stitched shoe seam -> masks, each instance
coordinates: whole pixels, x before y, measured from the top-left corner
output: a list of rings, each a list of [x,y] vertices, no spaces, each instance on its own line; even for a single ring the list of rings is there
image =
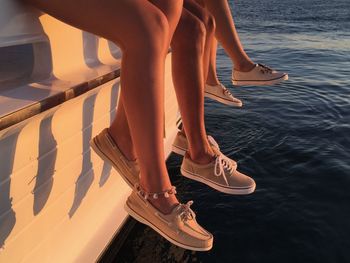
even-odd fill
[[[206,91],[206,92],[204,93],[209,94],[222,99],[228,101],[233,101],[226,98],[227,97],[222,97],[212,93]]]
[[[96,147],[97,147],[102,154],[109,160],[118,171],[122,177],[128,181],[132,186],[133,184],[129,179],[128,177],[124,175],[124,174],[121,170],[123,169],[121,168],[110,158],[108,157],[110,156],[106,155],[98,144],[99,143],[94,142]],[[125,167],[124,168],[125,170]]]
[[[279,77],[272,79],[258,80],[244,80],[234,79],[232,78],[233,81],[261,81],[259,82],[268,81],[277,80],[281,78],[282,78],[288,74],[286,74],[282,75],[281,77]]]
[[[212,183],[218,186],[229,189],[249,189],[253,187],[255,185],[244,187],[243,186],[241,187],[235,186],[229,187],[219,184],[211,180],[197,174],[195,174],[186,170],[182,168],[185,172],[190,173],[192,175],[199,177]]]

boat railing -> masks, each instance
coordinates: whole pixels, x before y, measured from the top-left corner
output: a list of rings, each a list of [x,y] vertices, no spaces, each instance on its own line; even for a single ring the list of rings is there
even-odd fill
[[[57,105],[67,100],[75,97],[93,88],[119,76],[120,70],[121,52],[119,48],[109,41],[89,33],[77,29],[61,22],[46,14],[42,13],[15,0],[0,0],[0,119],[0,130],[8,127],[16,123]]]

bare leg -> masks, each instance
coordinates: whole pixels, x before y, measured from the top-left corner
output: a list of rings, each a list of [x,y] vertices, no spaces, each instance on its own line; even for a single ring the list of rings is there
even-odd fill
[[[193,1],[185,0],[185,7],[192,11],[183,10],[182,16],[172,42],[173,73],[175,85],[185,127],[189,127],[187,132],[189,135],[190,153],[192,160],[202,163],[206,163],[212,160],[212,153],[211,149],[208,145],[204,122],[204,91],[203,91],[205,75],[209,66],[210,48],[210,44],[214,39],[214,23],[212,18],[197,4]],[[118,107],[117,117],[109,129],[114,131],[112,136],[126,157],[130,160],[135,158],[132,147],[132,143],[127,126],[125,115],[121,102]],[[153,3],[166,12],[167,12],[166,2],[158,0],[152,0]],[[184,68],[184,63],[189,66]]]
[[[185,0],[184,3],[184,8],[200,20],[197,22],[201,22],[204,26],[205,31],[204,46],[202,61],[203,74],[202,78],[205,80],[207,79],[210,60],[212,42],[215,38],[214,39],[215,29],[215,21],[213,17],[194,0]],[[197,34],[199,33],[201,32],[197,32]]]
[[[212,46],[210,52],[210,60],[208,72],[208,76],[206,82],[206,84],[212,85],[213,86],[221,84],[217,76],[216,63],[217,44],[217,41],[215,37],[212,42]]]
[[[162,11],[166,17],[168,21],[169,25],[168,44],[167,46],[169,47],[172,38],[178,24],[180,18],[179,13],[180,15],[183,8],[183,1],[181,1],[181,5],[175,0],[168,1],[160,0],[149,0],[149,1]],[[173,12],[175,8],[176,12]]]
[[[214,1],[208,0],[204,0],[206,6],[209,11],[214,17],[217,25],[216,30],[216,37],[230,57],[234,64],[235,69],[239,71],[250,71],[254,66],[254,64],[244,50],[239,38],[230,9],[229,5],[227,0],[220,0]]]
[[[114,140],[124,155],[128,160],[135,160],[136,156],[131,138],[129,127],[129,124],[128,124],[123,101],[121,100],[118,105],[116,117],[112,123],[109,129],[111,135]],[[175,11],[174,13],[174,9],[179,9],[179,4],[175,1],[153,0],[150,0],[150,2],[162,11],[166,17],[169,23],[169,32],[167,40],[167,46],[170,46],[170,42],[176,28],[179,18],[179,17]]]
[[[163,13],[156,7],[147,1],[141,0],[103,0],[78,0],[74,1],[60,0],[41,1],[37,0],[25,0],[29,3],[65,22],[84,30],[102,36],[115,42],[122,48],[123,54],[121,77],[123,85],[123,91],[121,95],[125,110],[141,172],[140,184],[148,192],[159,192],[170,188],[170,182],[165,165],[163,143],[163,105],[164,67],[165,57],[168,49],[169,29],[169,23]],[[176,196],[172,195],[161,204],[155,202],[155,206],[163,212],[169,212],[177,202]],[[179,14],[183,3],[178,0],[174,0],[179,8],[172,10]]]
[[[196,162],[202,164],[212,161],[213,152],[207,141],[207,135],[205,130],[204,117],[204,66],[207,70],[207,65],[204,65],[205,61],[204,56],[209,57],[210,45],[210,41],[213,37],[214,28],[215,26],[213,20],[209,14],[205,14],[203,9],[194,2],[185,0],[185,9],[184,9],[178,26],[175,32],[172,42],[172,46],[173,78],[185,131],[190,145],[189,154],[191,159]],[[198,16],[202,17],[199,20]]]
[[[116,115],[114,120],[111,124],[109,131],[110,134],[116,144],[126,158],[131,161],[136,159],[136,154],[134,149],[129,126],[125,112],[123,100],[119,100],[119,103],[118,103]]]

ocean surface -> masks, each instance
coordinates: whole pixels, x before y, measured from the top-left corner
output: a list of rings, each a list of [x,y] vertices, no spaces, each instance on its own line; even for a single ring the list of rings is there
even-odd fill
[[[245,104],[242,109],[233,108],[208,100],[206,102],[206,124],[208,133],[215,137],[226,155],[238,161],[239,169],[253,177],[257,184],[257,192],[248,196],[231,196],[217,192],[204,185],[189,180],[180,176],[181,158],[173,154],[167,162],[172,181],[178,187],[180,201],[195,200],[193,207],[197,214],[198,221],[214,234],[214,248],[209,252],[191,252],[172,245],[149,228],[137,223],[117,257],[116,262],[249,262],[313,263],[350,262],[350,0],[272,0],[268,1],[254,0],[236,0],[230,2],[241,38],[247,52],[255,62],[263,63],[289,74],[289,80],[279,85],[266,87],[233,87],[230,81],[232,63],[221,48],[218,53],[218,73],[221,80]]]

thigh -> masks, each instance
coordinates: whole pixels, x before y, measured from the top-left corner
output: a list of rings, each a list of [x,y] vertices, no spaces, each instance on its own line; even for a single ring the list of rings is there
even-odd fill
[[[115,42],[122,48],[130,44],[147,33],[151,34],[154,27],[159,27],[161,18],[166,19],[163,13],[156,7],[147,0],[44,0],[21,0],[39,9],[68,24],[78,28],[106,38]]]

